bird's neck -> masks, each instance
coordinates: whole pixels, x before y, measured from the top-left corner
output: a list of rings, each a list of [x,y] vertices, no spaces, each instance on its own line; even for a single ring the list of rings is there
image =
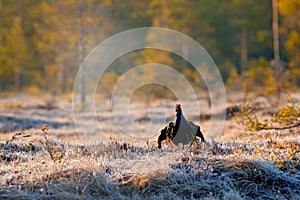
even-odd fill
[[[176,114],[175,121],[175,126],[178,128],[179,127],[182,116],[181,110],[180,112],[179,110]]]

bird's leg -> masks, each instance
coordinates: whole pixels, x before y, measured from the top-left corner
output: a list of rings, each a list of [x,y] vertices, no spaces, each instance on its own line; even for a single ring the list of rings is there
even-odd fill
[[[163,129],[162,128],[160,136],[158,138],[158,148],[161,149],[161,142],[165,140],[166,140],[166,129],[167,128]]]
[[[201,141],[202,142],[206,143],[205,139],[204,138],[203,134],[200,129],[200,126],[198,126],[197,129],[196,137],[200,137]]]

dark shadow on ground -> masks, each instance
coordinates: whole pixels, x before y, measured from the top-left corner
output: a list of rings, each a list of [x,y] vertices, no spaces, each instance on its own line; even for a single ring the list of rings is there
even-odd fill
[[[50,128],[57,129],[65,126],[70,127],[75,127],[74,123],[68,122],[60,122],[49,120],[41,120],[28,118],[0,115],[0,131],[5,133],[8,132],[33,128],[39,128],[43,126],[45,124],[49,125]]]

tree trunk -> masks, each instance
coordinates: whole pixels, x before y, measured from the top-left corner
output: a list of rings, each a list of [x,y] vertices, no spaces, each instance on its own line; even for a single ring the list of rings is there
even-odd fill
[[[85,75],[84,60],[85,49],[84,38],[84,29],[83,14],[84,8],[81,7],[80,10],[80,20],[79,24],[80,28],[79,49],[79,59],[81,66],[82,73],[81,74],[81,103],[83,107],[85,104]]]
[[[274,58],[275,62],[279,62],[280,61],[279,48],[279,33],[278,16],[278,0],[272,0],[272,9],[273,17],[272,21],[273,35],[273,44]]]
[[[281,62],[280,61],[279,42],[279,33],[278,14],[278,0],[272,0],[272,18],[273,38],[273,47],[274,59],[271,63],[272,66],[274,70],[274,76],[276,80],[279,80],[280,77],[283,73],[285,68],[283,63]],[[280,81],[278,82],[276,82],[277,92],[276,91],[277,99],[280,103],[281,99],[281,95],[282,89],[281,87],[282,85]]]
[[[247,28],[243,28],[241,32],[241,72],[245,71],[247,69],[248,55],[248,50],[247,41],[248,33]]]
[[[3,33],[4,35],[4,30],[2,29],[4,29],[3,25],[2,20],[0,20],[0,46],[4,45],[3,44],[4,38]],[[2,13],[3,13],[2,8],[2,1],[0,1],[0,19],[1,19],[4,17]]]
[[[60,92],[63,93],[66,91],[66,76],[65,65],[63,60],[61,60],[60,69],[60,76],[59,74],[60,81],[59,79],[60,85]]]
[[[186,38],[183,36],[182,52],[183,56],[187,59],[185,60],[189,60],[188,42]],[[183,33],[187,35],[187,28],[184,28],[183,31]],[[188,65],[188,62],[186,62],[186,66],[185,67],[189,66]]]
[[[14,81],[15,89],[19,91],[21,90],[21,75],[19,67],[15,67],[14,70]]]

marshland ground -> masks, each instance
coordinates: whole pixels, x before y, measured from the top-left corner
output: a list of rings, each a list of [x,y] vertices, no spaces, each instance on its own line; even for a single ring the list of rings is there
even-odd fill
[[[200,124],[209,145],[195,143],[189,147],[169,147],[164,144],[161,150],[157,149],[156,140],[162,125],[153,123],[154,134],[147,138],[135,138],[121,132],[116,125],[112,115],[109,101],[101,99],[97,101],[96,109],[96,117],[101,126],[101,131],[106,132],[104,140],[97,140],[97,132],[93,136],[96,142],[87,144],[80,137],[74,124],[71,99],[67,97],[62,98],[46,95],[40,97],[23,94],[3,95],[0,100],[0,131],[1,148],[0,155],[0,197],[10,199],[20,198],[27,199],[136,199],[300,199],[300,126],[281,130],[246,130],[235,117],[227,117],[221,134],[213,137],[206,135],[209,128],[210,119],[202,116],[209,116],[209,109],[206,101],[200,99],[201,105],[201,114],[193,113],[193,109],[188,109],[188,102],[182,102],[184,114],[187,118]],[[256,106],[256,117],[263,119],[268,118],[287,103],[284,99],[275,107],[264,97],[257,97],[250,100],[252,104]],[[149,123],[149,103],[132,101],[131,110],[133,118],[141,127]],[[177,101],[169,100],[158,100],[154,103],[162,105],[165,109],[164,116],[167,120],[174,118],[174,106]],[[86,111],[79,115],[81,124],[79,128],[93,131],[89,125],[91,118],[95,116],[94,111]],[[241,103],[241,98],[237,95],[228,96],[228,101],[231,105]]]

